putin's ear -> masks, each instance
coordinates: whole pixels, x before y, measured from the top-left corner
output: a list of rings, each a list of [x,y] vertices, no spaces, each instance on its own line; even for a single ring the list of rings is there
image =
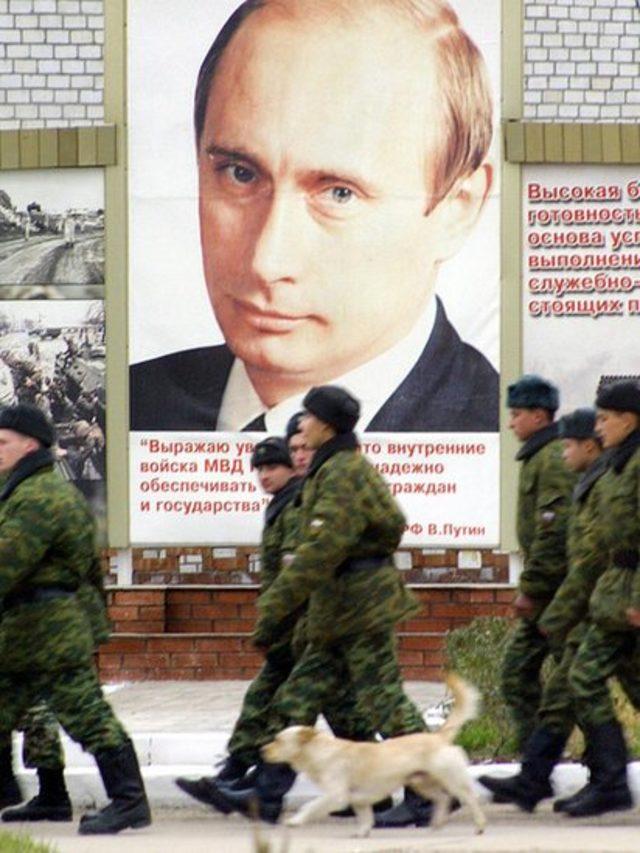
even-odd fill
[[[477,221],[493,185],[494,170],[492,165],[486,162],[469,175],[457,181],[449,192],[438,204],[429,216],[435,226],[439,228],[440,238],[439,242],[438,261],[444,261],[453,255],[458,251]]]

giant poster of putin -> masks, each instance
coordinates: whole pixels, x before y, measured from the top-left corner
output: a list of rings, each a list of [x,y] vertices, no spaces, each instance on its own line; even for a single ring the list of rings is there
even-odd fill
[[[358,432],[363,450],[385,475],[408,517],[405,544],[487,546],[498,543],[499,176],[496,131],[499,114],[499,0],[280,0],[181,0],[137,0],[129,6],[129,111],[131,532],[133,542],[239,544],[258,540],[266,501],[249,462],[253,443],[266,435],[283,435],[310,387],[327,383],[346,387],[362,402]]]

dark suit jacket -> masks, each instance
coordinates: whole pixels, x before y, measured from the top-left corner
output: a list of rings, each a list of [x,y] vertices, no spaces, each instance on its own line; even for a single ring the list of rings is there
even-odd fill
[[[482,354],[462,341],[446,316],[442,303],[438,300],[435,324],[428,342],[412,370],[366,426],[366,431],[395,432],[452,432],[497,431],[499,427],[499,390],[497,373]],[[223,394],[234,358],[227,346],[222,345],[179,352],[133,365],[130,376],[131,429],[135,431],[215,431]]]

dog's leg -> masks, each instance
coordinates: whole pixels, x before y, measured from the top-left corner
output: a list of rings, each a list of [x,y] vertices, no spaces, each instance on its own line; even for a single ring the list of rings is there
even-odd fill
[[[350,804],[346,793],[339,793],[333,792],[330,794],[325,794],[305,804],[292,816],[287,819],[285,823],[290,826],[301,826],[312,821],[321,819],[329,815],[331,811],[343,809]]]
[[[356,837],[366,837],[369,835],[374,824],[374,816],[372,807],[367,804],[363,805],[351,805],[354,811],[358,821],[358,828],[356,833]]]
[[[468,806],[472,813],[476,828],[477,835],[483,833],[486,825],[486,818],[480,806],[466,763],[466,758],[461,749],[452,754],[447,773],[440,774],[437,780],[450,796],[457,798],[461,803]]]

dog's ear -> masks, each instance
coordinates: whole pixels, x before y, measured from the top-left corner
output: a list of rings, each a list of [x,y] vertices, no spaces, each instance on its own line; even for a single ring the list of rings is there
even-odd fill
[[[306,727],[301,727],[301,728],[298,734],[298,739],[301,744],[305,744],[309,742],[314,738],[316,734],[316,730],[312,727]]]

